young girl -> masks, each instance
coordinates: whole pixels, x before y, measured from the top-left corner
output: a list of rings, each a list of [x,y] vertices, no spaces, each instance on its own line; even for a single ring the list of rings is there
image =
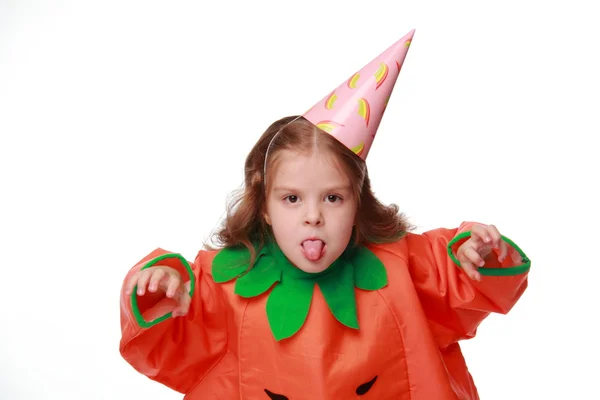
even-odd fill
[[[287,117],[270,125],[246,158],[244,191],[216,235],[221,247],[202,249],[191,264],[180,255],[159,248],[142,259],[126,276],[121,299],[121,355],[139,372],[186,395],[187,400],[206,399],[403,399],[420,400],[479,399],[458,342],[475,336],[478,325],[490,312],[508,313],[526,288],[530,262],[522,251],[492,225],[464,223],[456,229],[439,229],[415,235],[396,206],[384,206],[372,193],[365,159],[411,40],[414,30],[336,89],[303,116]]]

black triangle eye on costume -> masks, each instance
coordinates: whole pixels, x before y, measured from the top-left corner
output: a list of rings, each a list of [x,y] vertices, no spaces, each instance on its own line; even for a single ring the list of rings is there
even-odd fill
[[[264,390],[271,400],[289,400],[288,397],[284,396],[285,395],[276,394],[272,392],[271,393],[268,389],[264,389]]]
[[[370,381],[362,384],[357,387],[356,392],[357,395],[363,395],[367,393],[371,388],[374,384],[378,377],[379,376],[376,376]],[[270,399],[275,400],[290,400],[284,395],[277,394],[272,392],[267,389],[264,389],[265,393],[268,395]]]
[[[356,394],[359,395],[363,395],[367,393],[371,388],[375,382],[377,380],[378,376],[376,376],[370,381],[360,385],[356,390]]]

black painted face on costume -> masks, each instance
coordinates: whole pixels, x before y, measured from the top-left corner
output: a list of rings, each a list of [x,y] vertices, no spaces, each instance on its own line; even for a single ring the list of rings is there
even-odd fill
[[[361,396],[365,394],[371,389],[378,377],[379,376],[375,376],[372,380],[362,384],[357,387],[355,393]],[[265,392],[271,400],[291,400],[286,396],[281,394],[277,394],[272,392],[265,388]]]

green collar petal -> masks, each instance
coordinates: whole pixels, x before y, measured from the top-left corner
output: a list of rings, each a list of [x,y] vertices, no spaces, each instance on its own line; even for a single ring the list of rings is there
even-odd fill
[[[367,248],[362,247],[356,249],[354,253],[353,262],[355,269],[355,284],[357,288],[364,290],[371,291],[380,289],[386,286],[388,282],[386,269],[381,261]]]
[[[309,280],[293,279],[286,279],[284,278],[281,283],[275,286],[269,295],[266,306],[267,317],[274,337],[278,341],[293,336],[303,325],[308,314],[313,293],[315,283]]]
[[[248,270],[250,253],[245,247],[231,247],[219,251],[214,257],[212,265],[213,265],[212,272],[213,280],[218,283],[222,283],[227,282],[240,276]]]
[[[355,294],[355,264],[347,262],[341,267],[339,273],[326,275],[317,282],[326,301],[332,313],[338,321],[347,326],[355,329],[359,328],[358,324]]]
[[[237,279],[235,287],[235,293],[246,298],[257,296],[267,291],[274,283],[282,281],[282,271],[277,265],[273,257],[263,255],[258,263],[251,269]]]
[[[355,288],[371,291],[381,289],[388,284],[386,269],[383,264],[368,248],[348,246],[344,253],[325,270],[318,273],[307,273],[297,268],[290,262],[273,239],[258,251],[255,265],[249,270],[250,253],[245,247],[223,248],[215,257],[212,264],[212,274],[215,282],[222,283],[235,279],[235,293],[242,297],[249,298],[261,295],[274,286],[269,295],[266,306],[267,317],[274,337],[278,341],[292,336],[303,326],[309,311],[315,284],[319,287],[331,312],[340,323],[355,329],[359,329],[355,293]]]

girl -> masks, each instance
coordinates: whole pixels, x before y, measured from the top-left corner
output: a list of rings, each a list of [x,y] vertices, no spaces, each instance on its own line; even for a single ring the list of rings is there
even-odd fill
[[[390,93],[398,75],[378,80],[379,64],[403,61],[414,30],[335,90],[303,116],[287,117],[270,125],[246,158],[244,190],[216,236],[221,246],[200,250],[192,264],[180,255],[158,248],[135,265],[126,277],[121,298],[122,356],[139,372],[186,395],[185,399],[403,399],[420,400],[479,399],[458,342],[475,336],[478,324],[491,312],[508,313],[526,289],[530,262],[522,251],[492,225],[464,223],[456,229],[439,229],[415,235],[396,205],[384,206],[372,193],[365,160],[379,122],[366,119],[360,100],[374,106],[370,115],[381,116],[386,103],[376,99]],[[348,115],[349,104],[358,104],[356,114]]]

